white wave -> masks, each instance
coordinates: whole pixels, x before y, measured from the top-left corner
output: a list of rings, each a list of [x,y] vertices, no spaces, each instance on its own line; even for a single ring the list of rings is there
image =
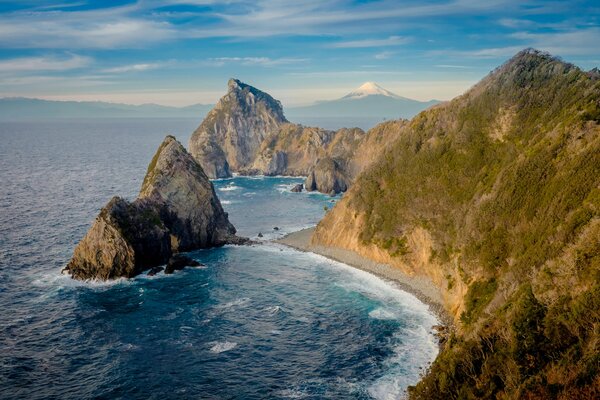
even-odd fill
[[[369,317],[374,318],[372,319],[387,320],[392,320],[400,318],[397,314],[390,310],[389,310],[382,308],[377,308],[369,312]]]
[[[73,279],[71,275],[67,273],[62,273],[59,271],[46,273],[40,275],[32,276],[32,285],[40,287],[52,287],[59,290],[64,288],[75,287],[85,287],[95,289],[100,289],[118,285],[129,285],[133,283],[134,279],[120,278],[106,281],[93,279],[82,281],[77,279]]]
[[[210,349],[211,352],[216,353],[220,353],[224,352],[229,351],[237,347],[237,343],[225,341],[226,342],[212,342],[208,344],[212,346]]]
[[[269,314],[272,315],[274,315],[280,312],[282,309],[280,306],[276,305],[274,306],[270,306],[265,308],[264,311]]]
[[[232,184],[229,185],[224,187],[218,188],[219,191],[232,191],[240,189],[240,187]]]
[[[244,297],[245,298],[240,298],[230,302],[224,303],[226,304],[219,304],[215,306],[215,308],[223,310],[225,310],[229,309],[233,307],[246,305],[250,302],[250,298]]]
[[[271,330],[270,333],[274,335],[280,335],[284,332],[280,330]]]
[[[300,399],[305,397],[308,395],[303,392],[297,389],[285,389],[277,392],[278,396],[279,397],[293,399]]]
[[[233,203],[231,200],[221,200],[221,204],[224,205],[229,205]]]

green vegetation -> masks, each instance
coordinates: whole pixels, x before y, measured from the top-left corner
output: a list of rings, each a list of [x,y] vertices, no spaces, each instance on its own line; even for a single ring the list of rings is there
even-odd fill
[[[477,320],[486,305],[492,300],[497,288],[497,283],[494,278],[492,278],[486,281],[477,281],[470,285],[465,300],[466,311],[461,316],[461,321],[466,324],[469,324]]]
[[[386,149],[379,162],[362,174],[345,200],[349,208],[365,222],[359,237],[364,244],[374,244],[396,257],[404,257],[402,234],[421,226],[430,233],[435,245],[433,261],[441,265],[450,292],[458,286],[453,277],[459,275],[464,283],[470,282],[457,332],[449,340],[424,379],[409,391],[413,399],[466,399],[485,398],[508,399],[591,399],[600,396],[600,155],[600,81],[573,66],[544,54],[528,51],[516,56],[464,95],[446,104],[427,110],[402,127],[397,140]]]
[[[142,186],[142,193],[147,186],[151,184],[154,178],[154,170],[156,166],[159,157],[164,148],[169,144],[171,140],[176,140],[175,136],[167,135],[164,141],[163,141],[154,155],[149,165],[148,166],[147,170]]]

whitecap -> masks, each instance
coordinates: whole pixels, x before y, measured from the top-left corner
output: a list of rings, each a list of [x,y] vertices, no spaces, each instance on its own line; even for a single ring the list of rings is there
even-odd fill
[[[232,191],[240,189],[240,187],[232,184],[229,185],[224,187],[218,188],[219,191]]]
[[[212,346],[209,350],[213,353],[220,353],[228,351],[233,349],[237,347],[237,343],[225,341],[226,342],[212,342],[208,344]]]
[[[285,389],[278,392],[277,393],[280,397],[292,399],[298,399],[306,397],[305,393],[297,389]]]
[[[393,320],[398,318],[398,316],[393,312],[389,310],[382,308],[377,308],[369,312],[369,317],[376,319],[383,320]]]
[[[265,308],[264,311],[269,314],[272,315],[279,313],[282,309],[280,306],[276,305],[274,306],[270,306]]]
[[[219,304],[215,306],[215,308],[220,309],[226,310],[232,308],[232,307],[241,306],[248,304],[250,302],[250,298],[245,297],[243,298],[239,298],[235,300],[228,302],[224,304]]]

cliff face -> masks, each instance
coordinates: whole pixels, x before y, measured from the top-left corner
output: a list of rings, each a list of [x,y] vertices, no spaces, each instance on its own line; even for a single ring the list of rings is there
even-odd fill
[[[245,240],[235,236],[235,229],[228,220],[210,182],[200,166],[174,137],[167,135],[150,164],[139,197],[131,203],[116,196],[103,208],[86,235],[77,246],[66,269],[75,279],[97,279],[104,280],[122,277],[133,277],[145,269],[165,263],[174,253],[200,248],[219,246],[229,243],[241,243]]]
[[[197,159],[210,178],[220,178],[230,176],[230,169],[234,171],[248,167],[256,156],[256,152],[264,138],[277,131],[281,125],[287,122],[283,113],[281,103],[265,93],[236,79],[230,79],[228,83],[228,93],[218,101],[214,109],[209,112],[205,119],[192,135],[189,145],[191,154]]]
[[[349,181],[338,162],[331,158],[328,157],[320,159],[312,169],[304,183],[304,185],[307,191],[317,191],[324,193],[334,194],[346,191],[349,185]]]
[[[372,259],[394,265],[409,274],[426,275],[439,286],[449,312],[454,316],[457,329],[422,382],[411,390],[412,398],[595,398],[600,380],[598,370],[600,307],[600,80],[592,74],[536,50],[525,50],[500,67],[464,95],[426,111],[396,127],[395,139],[357,179],[344,198],[324,217],[312,239],[313,243],[350,249]]]
[[[339,167],[350,180],[355,174],[345,172],[358,147],[366,136],[365,132],[357,128],[334,131],[288,123],[283,114],[281,104],[266,93],[233,79],[229,83],[228,93],[222,98],[190,138],[190,151],[210,178],[230,177],[232,172],[248,175],[262,174],[267,175],[308,175],[314,168],[318,160],[326,158],[334,159]],[[352,170],[358,170],[359,163],[355,163]]]

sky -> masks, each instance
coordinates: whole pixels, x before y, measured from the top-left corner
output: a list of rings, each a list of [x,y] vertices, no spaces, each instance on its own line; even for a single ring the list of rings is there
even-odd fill
[[[600,1],[441,0],[429,1],[355,0],[167,0],[112,1],[108,0],[0,1],[0,97],[33,97],[57,100],[97,100],[135,104],[152,103],[168,105],[213,104],[225,93],[228,78],[234,77],[268,92],[290,107],[341,97],[366,81],[373,81],[399,95],[420,100],[448,100],[460,94],[523,48],[532,47],[549,52],[586,70],[600,66]]]

